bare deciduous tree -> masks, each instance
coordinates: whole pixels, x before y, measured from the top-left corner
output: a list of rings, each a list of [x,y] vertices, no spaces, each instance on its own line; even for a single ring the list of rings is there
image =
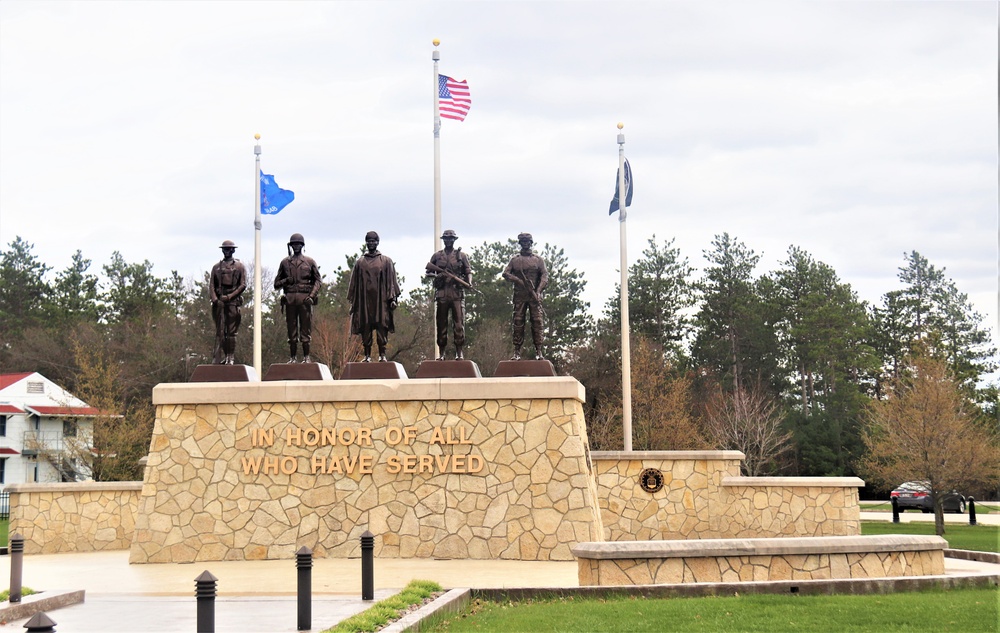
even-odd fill
[[[759,476],[771,470],[776,459],[791,448],[791,434],[784,432],[781,427],[783,415],[779,406],[760,385],[750,385],[742,384],[731,392],[724,392],[720,387],[705,403],[703,418],[706,432],[719,449],[740,450],[745,456],[742,466],[743,473],[748,476]]]
[[[870,403],[863,440],[867,449],[858,467],[868,478],[887,487],[893,487],[907,481],[923,481],[929,484],[934,505],[936,533],[940,535],[945,533],[942,503],[945,493],[977,485],[996,483],[1000,478],[1000,447],[995,433],[978,424],[970,413],[972,409],[959,384],[951,374],[945,361],[922,355],[909,357],[904,372],[892,382],[885,400]]]
[[[666,361],[661,347],[642,335],[633,337],[635,343],[631,354],[632,384],[632,430],[634,450],[691,450],[707,448],[708,444],[691,413],[691,382],[685,375],[678,375]],[[613,427],[619,434],[614,443],[615,449],[620,450],[623,445],[622,426],[622,406],[619,398],[597,411],[591,433],[591,441],[598,440],[603,444],[613,438],[605,431]],[[598,431],[598,424],[605,428]]]

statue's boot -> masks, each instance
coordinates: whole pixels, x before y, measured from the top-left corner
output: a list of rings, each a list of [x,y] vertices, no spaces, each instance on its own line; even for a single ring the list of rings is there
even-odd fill
[[[456,354],[455,359],[458,360],[464,360],[463,347],[459,345],[456,345]]]
[[[303,360],[301,361],[304,363],[312,363],[310,355],[310,343],[302,343]]]
[[[381,362],[385,362],[387,361],[385,348],[381,346],[379,346],[379,354],[378,361]]]
[[[368,346],[364,347],[364,356],[362,362],[370,362],[372,361],[371,354],[371,346]]]
[[[289,342],[290,357],[288,363],[292,364],[298,362],[296,361],[297,353],[297,342]]]
[[[521,347],[519,346],[515,346],[514,350],[514,354],[512,356],[510,360],[512,360],[516,361],[521,360]]]

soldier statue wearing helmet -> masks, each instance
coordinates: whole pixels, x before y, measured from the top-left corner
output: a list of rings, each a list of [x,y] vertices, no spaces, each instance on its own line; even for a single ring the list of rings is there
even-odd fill
[[[241,320],[240,306],[243,304],[242,295],[246,287],[246,273],[244,265],[238,260],[232,257],[237,247],[233,241],[225,240],[221,245],[223,259],[214,266],[210,275],[209,292],[216,332],[213,360],[215,364],[235,364],[234,356],[237,334]]]
[[[297,362],[297,349],[300,342],[302,349],[302,362],[312,362],[310,354],[312,306],[316,303],[321,285],[321,277],[316,261],[302,253],[305,241],[301,234],[295,233],[289,238],[288,247],[289,256],[283,259],[274,282],[274,288],[284,292],[280,303],[285,314],[290,354],[289,364]]]
[[[439,354],[438,360],[445,360],[448,337],[449,313],[451,317],[453,332],[453,340],[456,348],[455,359],[462,360],[465,341],[464,316],[464,290],[472,287],[472,270],[467,255],[453,246],[458,236],[454,230],[448,229],[441,236],[445,248],[434,253],[426,267],[426,275],[432,277],[435,291],[437,343]]]
[[[541,298],[544,290],[548,283],[548,275],[544,261],[532,252],[533,240],[531,233],[522,233],[517,236],[521,252],[512,258],[503,273],[503,278],[514,283],[513,292],[513,337],[514,354],[511,360],[520,360],[525,331],[525,320],[526,312],[530,312],[532,335],[537,359],[543,359],[543,318],[544,314]]]

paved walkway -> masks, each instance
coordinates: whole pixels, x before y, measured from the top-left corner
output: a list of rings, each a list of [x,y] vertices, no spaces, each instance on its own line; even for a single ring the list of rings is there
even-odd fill
[[[297,630],[296,571],[294,560],[129,565],[127,551],[24,556],[23,585],[38,590],[86,590],[85,603],[46,613],[56,622],[57,633],[189,633],[196,630],[195,578],[207,570],[218,578],[215,620],[217,633],[274,633]],[[549,562],[401,559],[376,559],[374,569],[375,601],[391,596],[414,579],[434,580],[444,587],[576,587],[577,583],[577,562]],[[361,559],[316,559],[312,572],[312,631],[322,631],[374,604],[361,600]],[[0,630],[23,631],[26,618],[0,625]],[[1,556],[0,579],[9,579],[10,556]]]
[[[59,633],[190,633],[196,630],[195,578],[207,570],[218,578],[215,620],[218,633],[273,633],[297,631],[296,572],[294,561],[264,561],[129,565],[127,551],[24,556],[23,585],[40,590],[86,590],[85,603],[48,612]],[[475,560],[375,559],[375,601],[391,596],[413,579],[434,580],[446,588],[467,587],[471,588],[578,587],[577,562],[479,561]],[[373,603],[361,601],[360,559],[315,559],[313,570],[312,631],[322,631],[367,608]],[[1000,574],[1000,565],[945,558],[947,575]],[[23,631],[27,618],[0,624],[0,631]],[[9,579],[10,556],[1,556],[0,579]]]

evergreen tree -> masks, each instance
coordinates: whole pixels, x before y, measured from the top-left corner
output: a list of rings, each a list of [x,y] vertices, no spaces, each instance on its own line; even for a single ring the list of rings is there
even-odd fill
[[[693,289],[689,279],[693,271],[686,257],[682,257],[679,249],[673,246],[674,240],[664,241],[662,245],[657,244],[655,235],[650,238],[641,258],[629,268],[628,280],[630,332],[647,337],[658,345],[675,361],[682,356],[682,342],[690,327],[689,319],[684,312],[694,304]],[[604,313],[611,326],[620,328],[621,313],[620,284],[616,284],[614,296],[607,301]]]
[[[45,311],[52,290],[44,277],[52,268],[44,264],[33,253],[34,245],[16,236],[4,251],[0,252],[0,339],[9,342],[20,332],[27,328],[44,323]]]
[[[726,389],[740,389],[744,381],[764,382],[775,396],[782,391],[773,323],[775,319],[770,298],[772,284],[769,279],[756,280],[753,275],[760,257],[741,242],[724,233],[713,240],[713,249],[704,253],[710,264],[698,286],[701,296],[700,309],[695,318],[695,335],[691,350],[692,360],[701,373],[713,376]]]

